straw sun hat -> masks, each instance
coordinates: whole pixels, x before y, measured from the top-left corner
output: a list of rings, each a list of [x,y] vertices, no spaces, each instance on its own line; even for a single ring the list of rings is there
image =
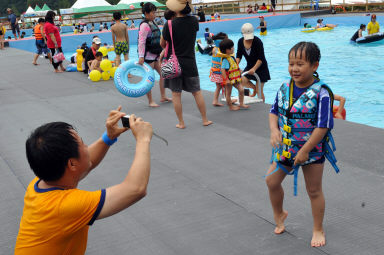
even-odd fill
[[[192,2],[192,0],[167,0],[166,2],[166,6],[171,10],[175,12],[178,12],[182,10],[186,7],[187,3],[191,4]]]

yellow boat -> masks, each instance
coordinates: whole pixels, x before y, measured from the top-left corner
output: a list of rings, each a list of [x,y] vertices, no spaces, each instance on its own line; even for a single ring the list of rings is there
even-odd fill
[[[329,31],[335,29],[332,27],[324,27],[322,28],[318,28],[315,30],[320,31]]]

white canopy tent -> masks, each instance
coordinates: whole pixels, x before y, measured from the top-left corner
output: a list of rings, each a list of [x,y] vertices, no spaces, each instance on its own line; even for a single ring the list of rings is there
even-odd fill
[[[78,9],[90,7],[101,6],[112,6],[107,1],[103,0],[91,0],[93,1],[85,0],[77,0],[73,5],[71,8],[72,9]]]
[[[30,6],[29,6],[25,13],[26,14],[35,14],[35,13],[34,9]]]

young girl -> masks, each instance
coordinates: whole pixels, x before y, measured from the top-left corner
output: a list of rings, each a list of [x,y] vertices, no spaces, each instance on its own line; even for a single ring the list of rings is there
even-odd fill
[[[213,37],[215,47],[212,50],[212,66],[210,72],[210,78],[212,82],[216,83],[216,89],[214,93],[214,96],[212,104],[214,106],[222,106],[224,105],[219,102],[219,97],[221,89],[226,85],[224,83],[223,85],[223,80],[221,72],[221,62],[223,54],[220,52],[219,47],[220,42],[224,39],[228,38],[226,33],[220,32]]]
[[[325,206],[324,196],[322,190],[322,178],[325,156],[338,171],[332,151],[328,144],[328,139],[333,142],[330,131],[333,127],[332,107],[333,101],[333,93],[325,84],[321,82],[316,71],[319,65],[320,57],[320,51],[317,45],[311,42],[300,42],[289,51],[289,65],[288,70],[291,77],[291,82],[282,84],[270,111],[269,120],[271,134],[270,142],[274,149],[272,157],[272,163],[268,171],[266,181],[268,188],[276,225],[274,232],[279,235],[285,231],[284,221],[289,213],[283,209],[284,192],[281,184],[287,174],[292,174],[291,169],[296,177],[298,168],[302,166],[307,192],[311,202],[313,221],[313,234],[310,246],[317,247],[325,245],[325,236],[323,228],[323,221]]]
[[[260,29],[260,35],[267,35],[267,22],[265,21],[263,16],[259,16],[260,22],[259,26],[255,29]]]

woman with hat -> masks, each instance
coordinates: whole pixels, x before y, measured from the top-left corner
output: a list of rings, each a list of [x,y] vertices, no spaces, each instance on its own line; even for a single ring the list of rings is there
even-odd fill
[[[195,44],[197,31],[199,30],[199,24],[196,17],[188,15],[191,11],[191,0],[169,0],[165,3],[168,8],[176,13],[175,17],[172,21],[172,35],[173,39],[171,41],[170,30],[167,22],[164,26],[161,41],[161,46],[165,48],[167,41],[169,45],[168,56],[164,57],[169,57],[172,51],[171,49],[172,41],[174,46],[176,56],[181,67],[182,72],[180,76],[172,79],[165,79],[164,82],[165,88],[171,89],[172,93],[172,99],[174,107],[179,123],[175,126],[181,129],[185,128],[184,118],[183,120],[181,97],[182,90],[192,93],[195,99],[198,108],[202,117],[202,121],[204,126],[212,125],[212,121],[209,121],[206,115],[205,101],[200,89],[200,81],[195,56]]]
[[[377,15],[373,14],[372,13],[371,20],[368,24],[367,28],[368,32],[368,35],[378,33],[380,32],[380,28],[379,24],[376,20],[376,16]]]
[[[252,88],[255,92],[250,96],[255,96],[258,89],[257,86],[252,84],[251,80],[258,82],[254,74],[256,73],[260,79],[260,94],[257,96],[265,102],[265,98],[264,96],[263,89],[265,82],[271,79],[268,67],[268,64],[265,57],[263,45],[262,41],[258,37],[254,35],[254,29],[251,23],[246,23],[242,26],[241,30],[243,37],[239,39],[237,49],[236,59],[239,64],[243,56],[244,56],[247,62],[246,69],[245,67],[244,72],[248,72],[248,74],[242,77],[244,87]]]

